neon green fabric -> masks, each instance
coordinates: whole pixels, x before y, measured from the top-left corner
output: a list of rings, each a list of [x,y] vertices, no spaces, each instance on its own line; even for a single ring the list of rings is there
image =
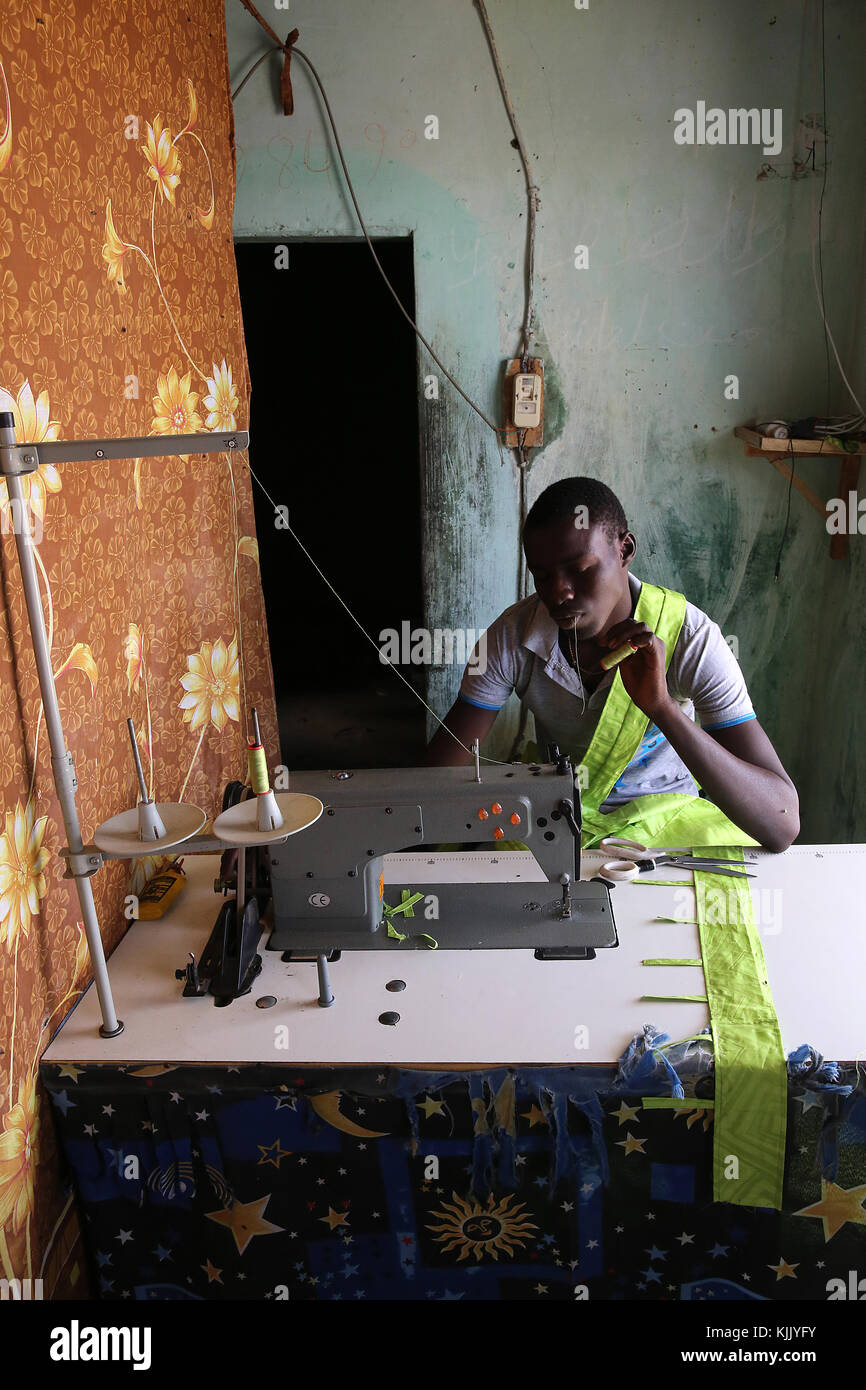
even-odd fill
[[[693,849],[721,846],[753,846],[759,843],[737,826],[713,803],[702,798],[679,793],[655,793],[615,807],[611,812],[602,814],[582,801],[582,848],[589,849],[598,846],[603,838],[612,835],[635,839],[650,847],[672,844],[689,844]]]
[[[663,958],[645,958],[640,963],[645,966],[674,966],[678,965],[689,966],[700,966],[703,964],[702,959],[661,957]]]
[[[694,873],[700,939],[715,1054],[714,1200],[781,1210],[787,1118],[787,1068],[780,1030],[768,983],[763,950],[754,921],[752,898],[746,881],[721,878],[697,869]],[[732,849],[718,856],[743,861],[742,852]]]
[[[646,732],[649,719],[634,703],[626,691],[617,666],[595,733],[581,761],[587,781],[584,803],[596,808],[603,804],[621,775],[632,760]],[[669,668],[671,657],[683,623],[686,601],[683,594],[643,582],[634,615],[634,621],[647,624],[666,645],[665,670]]]
[[[650,719],[631,701],[617,669],[592,740],[583,758],[575,760],[581,765],[582,848],[591,849],[609,834],[634,838],[649,846],[674,843],[701,846],[757,844],[718,808],[702,798],[680,793],[659,793],[638,798],[603,814],[598,810],[636,754]],[[634,615],[636,621],[646,623],[665,644],[665,668],[667,672],[684,620],[686,601],[682,593],[643,582]]]

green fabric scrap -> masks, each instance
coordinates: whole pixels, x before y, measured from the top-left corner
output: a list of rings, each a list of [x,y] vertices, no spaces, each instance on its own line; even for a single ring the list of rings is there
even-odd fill
[[[768,982],[764,953],[755,924],[751,894],[745,881],[733,879],[721,883],[715,875],[694,871],[700,937],[715,1052],[715,1095],[717,1111],[714,1140],[714,1200],[781,1210],[785,1152],[787,1108],[787,1069],[780,1029]],[[731,849],[718,855],[743,862],[742,849]]]

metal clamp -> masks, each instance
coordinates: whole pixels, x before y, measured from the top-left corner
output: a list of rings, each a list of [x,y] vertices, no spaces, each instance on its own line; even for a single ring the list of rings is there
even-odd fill
[[[67,867],[63,878],[88,878],[97,873],[103,864],[103,857],[96,845],[84,845],[80,852],[73,852],[66,846],[61,847],[59,852],[66,862]]]
[[[12,475],[22,475],[35,472],[39,465],[38,453],[32,445],[2,445],[0,449],[0,474],[5,476]]]

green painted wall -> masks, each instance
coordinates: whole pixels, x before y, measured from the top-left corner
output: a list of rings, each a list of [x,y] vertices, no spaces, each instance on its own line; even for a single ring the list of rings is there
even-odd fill
[[[537,245],[537,339],[552,390],[547,446],[534,457],[528,482],[530,502],[549,482],[575,472],[599,476],[620,495],[640,545],[635,574],[681,589],[734,637],[756,709],[801,791],[803,841],[866,839],[866,765],[859,712],[866,638],[864,537],[852,537],[848,558],[831,562],[822,519],[794,492],[780,583],[772,581],[786,507],[786,483],[766,462],[746,458],[732,427],[753,418],[804,416],[826,410],[825,346],[812,277],[812,238],[821,192],[820,177],[791,178],[800,119],[820,109],[820,10],[816,0],[731,0],[724,6],[673,0],[590,0],[586,11],[565,0],[489,0],[488,11],[541,196]],[[414,236],[419,324],[469,394],[498,419],[499,364],[516,351],[523,308],[525,186],[476,6],[469,0],[291,0],[290,10],[262,9],[280,32],[296,26],[328,92],[370,233]],[[503,466],[492,434],[443,381],[439,401],[422,403],[425,569],[430,627],[484,626],[517,596],[518,488],[511,454]],[[352,236],[358,231],[314,87],[300,60],[293,61],[295,116],[280,114],[277,56],[268,59],[235,102],[238,155],[236,236]],[[864,286],[864,50],[866,7],[859,0],[826,0],[826,65],[830,165],[823,207],[823,263],[828,316],[843,364],[861,401],[866,400]],[[701,100],[709,106],[782,108],[784,145],[775,158],[755,146],[677,146],[673,111]],[[226,0],[233,86],[269,42],[237,0]],[[837,464],[809,459],[797,471],[820,495],[837,495]],[[432,673],[430,702],[444,713],[455,693],[459,670]],[[833,367],[830,406],[835,413],[853,409]],[[740,400],[724,400],[724,379],[739,376]],[[589,269],[574,269],[574,247],[589,246]],[[424,139],[425,116],[439,118],[439,140]],[[494,756],[507,749],[507,727],[490,741]],[[434,368],[421,349],[418,381]]]

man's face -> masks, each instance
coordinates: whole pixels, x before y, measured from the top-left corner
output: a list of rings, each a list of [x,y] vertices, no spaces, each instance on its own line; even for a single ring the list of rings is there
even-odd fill
[[[611,616],[627,590],[628,561],[634,552],[634,539],[629,532],[624,540],[612,540],[601,525],[578,529],[568,517],[563,522],[542,528],[532,528],[526,533],[524,545],[528,568],[534,580],[537,593],[560,628],[574,631],[581,640],[591,640],[604,632]]]

